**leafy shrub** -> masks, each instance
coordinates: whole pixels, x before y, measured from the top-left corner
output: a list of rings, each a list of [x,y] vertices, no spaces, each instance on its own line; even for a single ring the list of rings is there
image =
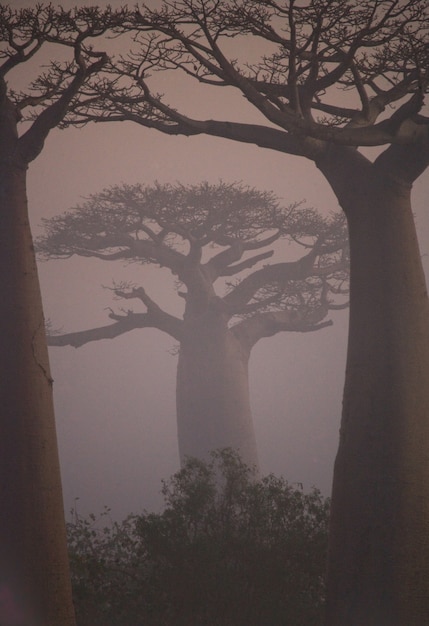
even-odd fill
[[[260,479],[242,463],[236,453],[228,449],[213,453],[209,463],[190,458],[184,467],[163,484],[165,510],[159,514],[130,515],[123,522],[99,523],[110,515],[107,509],[101,517],[80,518],[76,513],[68,526],[74,595],[79,626],[312,626],[320,623],[324,596],[324,573],[329,502],[314,488],[308,495],[300,488],[272,475]]]

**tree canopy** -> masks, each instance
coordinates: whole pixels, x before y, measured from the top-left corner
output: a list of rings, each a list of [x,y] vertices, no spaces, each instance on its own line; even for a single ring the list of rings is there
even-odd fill
[[[2,143],[3,149],[9,149],[12,137],[6,128],[7,112],[18,126],[20,132],[13,158],[28,163],[35,159],[41,151],[45,140],[52,129],[62,124],[72,102],[76,104],[80,96],[83,85],[104,68],[109,58],[106,50],[96,50],[96,41],[103,38],[103,46],[106,47],[106,33],[119,34],[126,11],[109,8],[83,7],[70,11],[48,4],[38,4],[34,7],[15,10],[11,5],[3,4],[0,8],[0,38],[3,44],[0,54],[0,94],[4,121],[1,131],[6,134]],[[22,80],[22,65],[27,69],[26,80]],[[6,158],[11,158],[11,154],[6,154]]]
[[[154,9],[144,5],[130,17],[130,29],[137,32],[131,51],[112,61],[104,80],[92,84],[87,97],[77,105],[66,123],[81,124],[90,121],[128,120],[171,134],[208,134],[256,144],[318,160],[328,143],[346,146],[382,146],[388,144],[406,145],[426,142],[427,122],[420,112],[428,84],[428,46],[426,30],[422,27],[428,16],[425,0],[365,0],[361,2],[322,1],[298,2],[207,0],[174,0]],[[173,96],[162,96],[150,88],[158,71],[179,70],[202,85],[235,88],[262,114],[265,124],[248,124],[235,121],[195,119],[176,109]],[[249,41],[253,42],[255,54],[248,58]]]
[[[249,348],[260,338],[284,330],[310,331],[318,328],[330,309],[347,306],[348,280],[348,249],[345,221],[339,214],[324,218],[313,209],[301,207],[297,204],[285,205],[270,192],[264,192],[239,184],[221,182],[217,184],[203,183],[189,186],[164,184],[114,186],[92,196],[82,204],[61,215],[44,220],[45,232],[37,241],[38,253],[45,259],[65,258],[75,255],[111,261],[155,264],[169,269],[178,279],[177,292],[185,302],[185,316],[200,314],[211,300],[216,299],[224,317],[234,325],[235,332],[247,337]],[[143,314],[129,309],[120,313],[111,311],[109,315],[116,323],[110,326],[49,337],[50,345],[81,345],[87,341],[112,337],[132,329],[153,326],[181,341],[183,332],[181,319],[163,311],[151,298],[142,285],[131,284],[126,280],[112,288],[118,298],[139,300],[146,310]],[[261,265],[275,253],[273,247],[279,240],[287,240],[291,246],[291,261]],[[218,280],[221,284],[213,291]],[[258,268],[249,274],[254,265]]]

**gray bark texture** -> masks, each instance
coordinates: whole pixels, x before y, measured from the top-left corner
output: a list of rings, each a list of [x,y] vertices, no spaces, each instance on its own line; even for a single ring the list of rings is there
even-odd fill
[[[96,51],[92,45],[85,46],[85,41],[104,32],[115,17],[109,8],[103,13],[96,9],[68,12],[50,5],[37,4],[32,8],[14,9],[12,4],[0,5],[1,42],[0,67],[0,288],[2,295],[0,310],[1,352],[0,361],[0,538],[0,624],[6,626],[75,626],[68,558],[52,391],[53,382],[50,373],[41,296],[27,207],[26,174],[29,163],[39,155],[51,130],[59,126],[84,83],[105,65],[108,55]],[[62,46],[61,63],[56,59],[48,70],[34,62],[35,55],[49,42],[48,55],[53,53],[55,44]],[[28,78],[27,93],[15,85],[13,73],[16,68],[21,68],[20,77]],[[67,63],[63,54],[66,50],[72,53]],[[46,55],[39,62],[46,63]]]
[[[328,577],[327,626],[395,626],[427,624],[429,617],[429,420],[429,304],[410,202],[411,182],[405,168],[395,169],[386,154],[372,165],[352,151],[337,149],[318,165],[331,183],[348,218],[351,252],[351,290],[349,339],[340,442],[334,472]]]
[[[7,164],[3,161],[0,165],[0,284],[3,296],[0,311],[1,345],[0,366],[0,588],[2,596],[9,599],[0,610],[0,623],[7,625],[17,623],[27,626],[75,626],[75,621],[71,593],[61,484],[52,396],[52,380],[50,374],[38,277],[28,218],[25,188],[26,169],[24,164]],[[13,622],[9,610],[20,616],[20,621]]]
[[[238,451],[242,460],[251,467],[258,467],[258,457],[249,397],[248,368],[249,353],[229,328],[222,312],[213,307],[204,314],[193,318],[185,317],[179,356],[177,376],[177,418],[179,453],[182,463],[187,456],[209,459],[211,450],[229,447]]]

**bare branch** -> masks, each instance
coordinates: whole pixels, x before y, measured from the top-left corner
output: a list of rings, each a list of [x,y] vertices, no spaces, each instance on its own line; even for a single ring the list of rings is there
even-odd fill
[[[312,315],[308,316],[295,310],[290,311],[288,310],[262,314],[243,320],[231,329],[246,349],[250,351],[257,342],[261,339],[272,336],[281,332],[313,332],[332,325],[332,320],[321,321],[326,315],[326,309],[322,306],[319,311],[315,311]]]
[[[316,252],[312,251],[309,254],[298,261],[279,263],[271,265],[267,265],[263,268],[254,272],[245,278],[233,288],[223,299],[226,306],[231,313],[242,310],[243,306],[249,302],[258,290],[268,283],[278,283],[283,284],[289,281],[297,281],[304,280],[311,275]]]
[[[352,3],[310,3],[306,6],[291,1],[285,6],[270,1],[250,4],[240,1],[213,4],[208,12],[204,0],[197,0],[191,4],[182,0],[164,3],[161,9],[136,12],[135,28],[148,38],[136,39],[137,47],[122,64],[112,65],[111,75],[119,77],[125,73],[129,81],[118,91],[113,83],[95,92],[100,106],[76,107],[75,124],[98,118],[103,121],[125,119],[170,134],[190,135],[204,133],[259,145],[315,159],[326,143],[353,146],[375,146],[393,143],[408,144],[422,139],[426,131],[414,124],[412,133],[402,129],[404,121],[414,121],[418,106],[401,108],[401,114],[377,121],[388,104],[427,90],[428,51],[424,33],[418,30],[425,13],[425,3],[420,0],[400,4],[396,2],[378,10],[376,2]],[[176,110],[150,90],[148,69],[182,70],[200,82],[234,86],[270,122],[267,126],[245,125],[230,121],[193,119]],[[264,38],[272,48],[261,54],[260,61],[249,65],[227,55],[227,43],[241,36]],[[338,107],[338,89],[346,89],[353,93],[356,107]],[[315,121],[312,111],[324,111],[334,117]],[[153,42],[157,36],[162,37],[157,50]]]
[[[116,320],[114,324],[104,326],[76,332],[52,335],[47,337],[48,346],[72,346],[76,348],[80,347],[88,343],[105,339],[111,339],[136,329],[149,328],[156,328],[168,334],[175,339],[180,341],[182,324],[181,320],[164,312],[159,308],[155,311],[152,309],[146,313],[139,313],[129,312],[125,315],[119,315],[112,313],[108,316]]]
[[[27,64],[29,70],[35,72],[36,78],[28,81],[25,92],[18,92],[10,87],[8,97],[15,107],[20,121],[32,122],[19,139],[15,153],[20,157],[21,163],[28,163],[37,157],[49,132],[61,124],[68,113],[72,102],[78,101],[84,85],[107,66],[108,56],[105,50],[96,51],[93,46],[94,39],[127,30],[129,26],[126,17],[128,13],[126,9],[113,10],[109,7],[102,10],[96,7],[82,7],[67,11],[60,7],[38,4],[31,8],[13,10],[7,6],[0,6],[0,37],[4,45],[0,51],[0,75],[2,79],[23,64]],[[69,56],[68,60],[52,60],[46,68],[34,62],[42,48],[49,44],[51,53],[59,52],[59,58]]]
[[[245,269],[249,269],[259,262],[266,259],[270,258],[275,252],[271,250],[254,256],[253,256],[245,260],[240,263],[228,266],[219,272],[219,276],[231,276],[235,275],[239,273]]]
[[[49,346],[71,346],[77,348],[91,342],[106,339],[111,339],[121,335],[137,328],[142,328],[146,327],[146,314],[134,314],[133,318],[130,316],[124,317],[122,321],[118,321],[114,324],[86,330],[62,334],[50,335],[47,336],[47,342]]]

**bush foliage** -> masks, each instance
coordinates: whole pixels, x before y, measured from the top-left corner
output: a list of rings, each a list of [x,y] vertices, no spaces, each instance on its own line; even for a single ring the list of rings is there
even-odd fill
[[[164,512],[129,516],[120,523],[109,520],[108,508],[101,516],[80,517],[75,511],[68,530],[75,604],[79,626],[312,626],[320,623],[324,597],[324,573],[327,538],[328,502],[315,488],[309,493],[272,475],[260,479],[230,450],[213,452],[210,463],[190,458],[183,468],[163,484]]]

